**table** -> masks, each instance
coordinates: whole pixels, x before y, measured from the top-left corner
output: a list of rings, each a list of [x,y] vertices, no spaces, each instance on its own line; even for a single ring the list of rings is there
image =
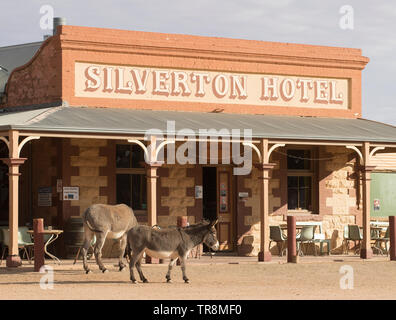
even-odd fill
[[[49,230],[47,229],[43,231],[42,234],[45,235],[45,234],[50,235],[50,238],[45,242],[44,247],[44,251],[49,257],[58,262],[59,265],[61,263],[59,259],[54,255],[48,252],[47,248],[49,244],[53,243],[59,236],[62,232],[63,234],[63,230]],[[34,231],[32,230],[28,230],[27,232],[32,235],[34,234]]]

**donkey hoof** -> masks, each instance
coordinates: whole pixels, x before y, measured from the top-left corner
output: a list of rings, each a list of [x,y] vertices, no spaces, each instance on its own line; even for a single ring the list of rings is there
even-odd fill
[[[172,280],[171,279],[167,279],[167,283],[172,283]]]
[[[90,270],[86,270],[86,274],[89,274],[93,272]]]
[[[125,270],[125,266],[120,266],[119,269],[120,273],[121,272]]]
[[[190,283],[189,280],[190,279],[185,279],[185,281],[184,279],[185,283]]]
[[[108,271],[105,267],[105,269],[102,269],[102,273],[108,273]]]
[[[143,283],[148,283],[148,280],[147,279],[143,279]]]
[[[135,280],[131,280],[132,284],[137,284],[137,281]]]

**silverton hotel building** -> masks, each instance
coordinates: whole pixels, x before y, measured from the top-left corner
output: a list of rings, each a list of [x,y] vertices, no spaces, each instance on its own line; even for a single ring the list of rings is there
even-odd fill
[[[371,178],[377,171],[391,175],[396,171],[396,127],[362,118],[361,74],[369,59],[363,56],[359,49],[144,32],[59,25],[54,34],[43,41],[0,48],[0,154],[2,161],[0,172],[0,224],[10,227],[8,266],[18,266],[21,260],[18,251],[18,227],[31,223],[33,218],[44,218],[44,224],[63,231],[69,218],[80,215],[93,203],[113,204],[125,203],[133,208],[140,223],[164,227],[176,225],[178,216],[186,216],[190,225],[204,218],[218,218],[218,235],[222,250],[241,255],[256,255],[259,261],[269,261],[277,251],[276,245],[269,247],[269,226],[284,224],[288,215],[295,215],[298,221],[322,222],[324,238],[331,240],[332,253],[342,252],[344,226],[354,223],[364,227],[361,258],[371,258],[369,217],[374,213],[370,191]],[[115,250],[112,240],[104,247],[104,255],[111,256]],[[61,236],[56,249],[62,257],[66,251]]]

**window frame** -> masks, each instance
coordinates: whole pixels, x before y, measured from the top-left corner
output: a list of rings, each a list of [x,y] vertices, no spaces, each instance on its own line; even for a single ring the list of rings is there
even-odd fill
[[[145,180],[147,177],[145,168],[118,168],[117,165],[117,160],[116,158],[115,165],[115,177],[117,181],[117,175],[121,174],[128,175],[143,175]],[[147,209],[138,209],[140,210],[133,209],[134,214],[137,216],[147,216],[148,211]],[[128,144],[121,142],[116,142],[115,147],[115,157],[117,157],[117,146],[122,145],[129,145],[132,149],[133,144]],[[115,189],[116,197],[117,199],[117,184]],[[131,184],[131,192],[132,194],[132,189],[133,187]],[[146,200],[147,198],[147,188],[146,190]],[[148,204],[146,202],[146,208]],[[144,152],[142,148],[142,152]],[[132,199],[132,195],[131,193],[131,197]],[[140,145],[139,148],[141,148]]]
[[[287,154],[289,150],[305,150],[310,151],[310,157],[314,159],[317,158],[318,149],[314,147],[300,146],[289,146],[285,148],[286,154],[286,198],[288,204],[288,177],[311,177],[311,206],[312,210],[306,209],[291,209],[287,208],[287,214],[319,214],[318,210],[318,206],[317,195],[319,191],[319,183],[317,174],[318,170],[317,161],[310,160],[310,169],[300,169],[302,170],[294,169],[288,169],[288,156]]]

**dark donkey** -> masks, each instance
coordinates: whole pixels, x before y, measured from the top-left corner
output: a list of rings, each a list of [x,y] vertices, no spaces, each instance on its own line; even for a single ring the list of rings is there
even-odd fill
[[[101,260],[101,251],[106,238],[113,239],[118,239],[120,242],[119,265],[119,271],[123,270],[126,266],[122,261],[127,243],[127,232],[138,224],[132,209],[124,204],[115,205],[95,204],[89,207],[83,214],[82,216],[84,224],[84,242],[82,247],[83,259],[83,263],[86,273],[90,272],[87,262],[87,252],[95,234],[96,237],[96,243],[94,248],[94,252],[97,264],[102,272],[106,272],[107,270]]]
[[[182,228],[176,228],[154,229],[150,227],[140,225],[133,228],[128,232],[127,239],[129,248],[128,252],[130,261],[130,280],[136,284],[133,267],[137,268],[140,278],[145,283],[149,282],[144,276],[141,269],[141,260],[144,252],[151,257],[160,259],[171,258],[166,276],[167,282],[171,282],[171,270],[178,257],[180,259],[183,276],[183,280],[188,284],[189,280],[186,275],[186,266],[185,261],[191,249],[200,244],[204,243],[213,250],[217,251],[219,247],[219,243],[216,236],[216,230],[214,226],[218,220],[212,222],[204,221],[197,224]]]

